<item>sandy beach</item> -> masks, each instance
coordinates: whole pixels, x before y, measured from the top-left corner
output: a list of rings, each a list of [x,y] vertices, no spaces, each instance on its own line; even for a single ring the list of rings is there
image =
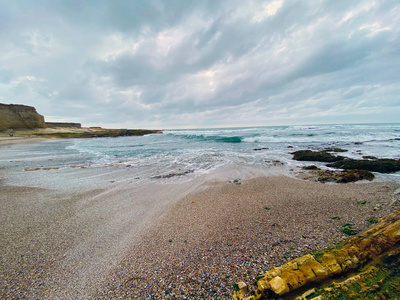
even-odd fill
[[[30,137],[12,136],[12,137],[4,135],[0,135],[0,147],[10,145],[22,143],[26,143],[39,142],[45,140],[45,138],[34,137]]]
[[[238,169],[230,173],[235,175],[207,174],[200,176],[189,174],[178,179],[157,179],[144,183],[130,176],[129,169],[124,166],[109,166],[100,168],[76,168],[22,172],[22,176],[40,184],[26,186],[13,184],[6,170],[0,170],[1,186],[1,284],[0,297],[4,299],[218,299],[230,299],[234,282],[240,281],[249,282],[262,272],[308,252],[333,245],[348,237],[339,231],[343,224],[353,222],[357,229],[367,228],[369,218],[379,218],[399,208],[399,202],[392,203],[393,193],[400,185],[392,182],[381,182],[329,185],[301,180],[285,176],[251,176],[251,172]],[[234,184],[233,178],[241,179]],[[58,182],[58,186],[50,183]]]

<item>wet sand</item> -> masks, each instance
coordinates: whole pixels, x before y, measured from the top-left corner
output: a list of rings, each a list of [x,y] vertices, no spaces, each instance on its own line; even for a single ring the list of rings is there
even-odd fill
[[[44,138],[32,137],[24,137],[18,136],[12,137],[4,135],[0,135],[0,147],[10,145],[22,143],[39,142],[47,139]]]
[[[369,218],[383,216],[400,207],[397,201],[392,206],[393,193],[400,185],[388,182],[327,185],[281,176],[265,176],[247,179],[235,170],[241,181],[237,184],[219,174],[209,174],[197,177],[191,174],[179,179],[158,179],[144,183],[126,179],[129,168],[111,167],[107,168],[37,171],[29,173],[43,180],[57,178],[65,188],[51,188],[19,186],[1,185],[0,211],[1,239],[0,298],[51,299],[145,299],[151,295],[152,299],[230,299],[234,282],[242,280],[248,282],[260,273],[306,252],[332,245],[346,238],[339,230],[344,223],[353,222],[358,230],[367,227]],[[7,179],[7,173],[3,170],[0,178]],[[340,216],[340,221],[331,218]]]

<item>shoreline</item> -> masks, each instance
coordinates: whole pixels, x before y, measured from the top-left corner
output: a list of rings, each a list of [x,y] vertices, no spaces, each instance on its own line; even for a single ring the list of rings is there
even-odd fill
[[[99,127],[43,127],[45,128],[21,129],[7,129],[1,130],[0,134],[0,138],[5,138],[9,137],[9,134],[12,133],[13,137],[24,138],[24,137],[29,138],[33,137],[36,138],[84,138],[107,137],[132,136],[141,136],[151,134],[160,134],[163,132],[159,130],[135,129],[110,129]]]
[[[124,181],[112,183],[113,178],[123,178],[123,168],[112,168],[72,169],[62,173],[65,188],[18,187],[2,185],[2,203],[1,222],[4,226],[2,252],[2,275],[5,288],[2,297],[37,297],[46,299],[61,298],[91,299],[95,297],[104,299],[131,298],[143,298],[149,294],[166,299],[197,297],[221,299],[231,298],[233,284],[239,281],[250,282],[259,273],[308,252],[332,245],[344,239],[339,226],[352,221],[358,230],[368,226],[367,218],[384,216],[399,207],[398,201],[391,206],[393,192],[400,184],[392,182],[376,182],[327,185],[283,176],[260,176],[252,178],[250,170],[242,170],[242,180],[236,183],[216,172],[182,180],[159,179],[144,184]],[[54,177],[58,170],[50,170],[36,175],[44,179]],[[231,174],[241,175],[235,169]],[[339,215],[340,220],[330,219]],[[84,182],[77,186],[78,180]]]
[[[39,142],[46,140],[47,140],[47,138],[35,137],[25,137],[15,136],[17,137],[1,136],[0,134],[0,147],[5,146],[16,144],[24,143]]]

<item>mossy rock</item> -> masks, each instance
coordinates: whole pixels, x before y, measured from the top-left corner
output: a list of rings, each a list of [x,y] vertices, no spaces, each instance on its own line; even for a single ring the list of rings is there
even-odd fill
[[[372,181],[375,177],[370,171],[364,170],[350,170],[352,171],[343,172],[342,175],[343,173],[342,178],[337,182],[343,183],[354,182],[360,180],[367,180]]]

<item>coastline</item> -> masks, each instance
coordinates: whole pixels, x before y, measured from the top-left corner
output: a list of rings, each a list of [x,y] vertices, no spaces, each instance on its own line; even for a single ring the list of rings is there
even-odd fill
[[[22,137],[18,136],[14,137],[6,136],[1,136],[0,134],[0,147],[2,146],[6,146],[10,145],[23,143],[38,142],[45,140],[46,140],[46,138],[34,137]]]
[[[24,138],[24,137],[29,138],[83,138],[106,137],[131,136],[141,136],[149,134],[159,134],[163,132],[159,130],[135,129],[108,129],[100,127],[46,127],[44,128],[22,129],[5,129],[0,133],[0,137],[4,138],[10,137],[8,133],[13,133],[13,137]]]
[[[329,185],[281,176],[261,176],[243,180],[236,184],[215,174],[208,174],[186,180],[158,179],[145,184],[123,181],[122,167],[37,171],[41,178],[62,176],[67,189],[50,189],[31,187],[2,186],[2,240],[7,241],[1,246],[2,258],[3,298],[14,297],[64,298],[89,299],[145,298],[149,294],[166,299],[186,299],[191,296],[220,299],[231,298],[233,284],[239,281],[250,281],[260,273],[302,254],[336,244],[347,237],[340,232],[341,225],[352,221],[357,229],[367,228],[369,217],[379,218],[399,208],[398,202],[391,205],[394,191],[400,184],[389,182],[358,183]],[[78,180],[83,181],[82,186],[75,184]],[[115,172],[120,172],[122,177],[118,177]],[[332,220],[337,215],[341,220]],[[2,176],[8,176],[3,169]]]

